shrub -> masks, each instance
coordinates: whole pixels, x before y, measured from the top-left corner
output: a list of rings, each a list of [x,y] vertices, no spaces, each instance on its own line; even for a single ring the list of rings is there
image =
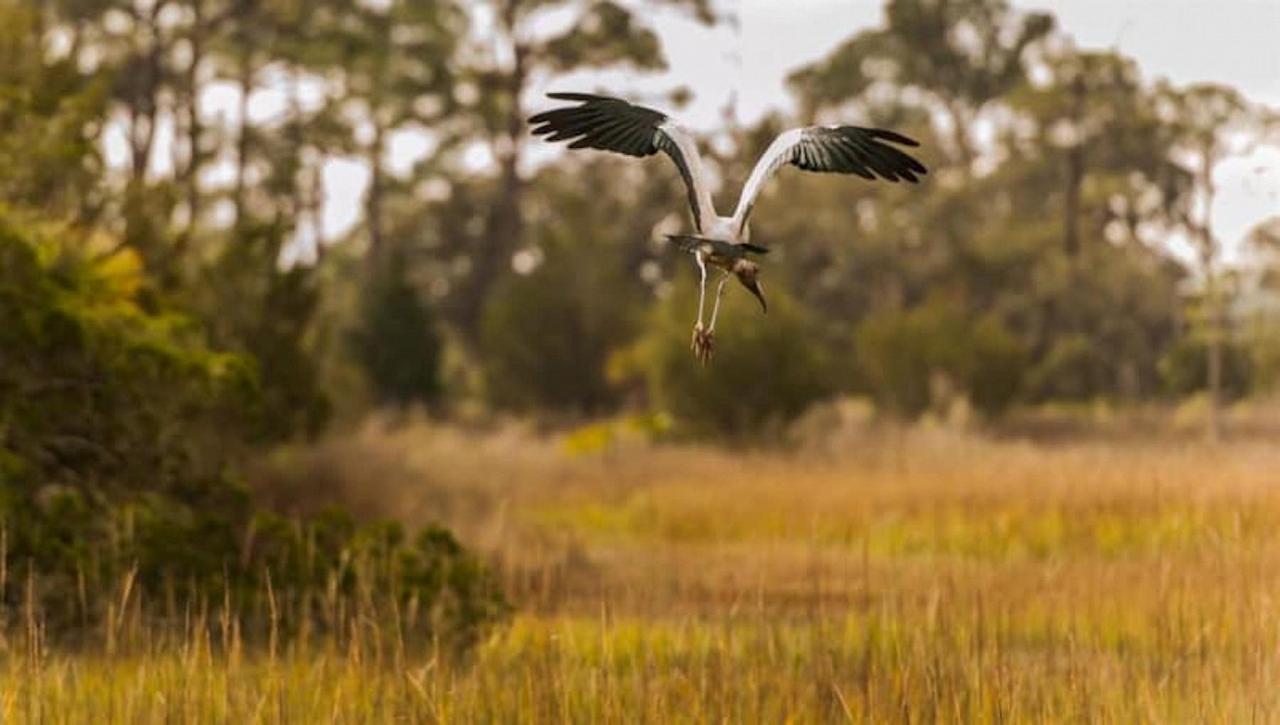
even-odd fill
[[[1180,340],[1166,352],[1160,362],[1159,369],[1163,383],[1167,391],[1176,396],[1186,396],[1205,390],[1208,384],[1208,346],[1201,336],[1189,335]],[[1222,348],[1222,394],[1228,399],[1238,399],[1246,395],[1250,390],[1253,375],[1250,351],[1233,342],[1226,342]]]
[[[74,490],[89,503],[156,492],[196,506],[224,488],[227,466],[240,442],[237,431],[251,421],[257,398],[252,365],[244,358],[208,350],[192,320],[176,313],[146,309],[139,298],[144,279],[138,259],[126,251],[96,262],[67,251],[49,231],[21,231],[12,215],[0,214],[0,327],[0,450],[5,451],[5,482],[32,499],[46,486]]]
[[[701,366],[690,351],[690,338],[697,299],[694,285],[686,285],[654,311],[647,334],[641,343],[649,390],[654,403],[686,429],[699,434],[745,438],[777,434],[811,404],[836,390],[835,375],[819,330],[802,307],[781,289],[769,289],[769,314],[763,317],[754,299],[731,281],[725,296],[718,325],[715,358],[708,367]],[[709,296],[715,288],[709,282]]]
[[[967,395],[977,409],[988,415],[997,415],[1011,404],[1019,392],[1026,363],[1026,354],[1017,339],[994,317],[969,318],[943,300],[936,300],[911,310],[883,312],[872,315],[859,326],[856,333],[857,357],[874,394],[882,405],[906,415],[919,415],[933,403],[933,377],[940,373]]]
[[[443,347],[433,310],[407,278],[403,256],[398,254],[382,269],[370,274],[361,302],[361,326],[351,333],[350,340],[355,357],[361,365],[377,403],[404,406],[417,403],[429,405],[436,402],[442,393],[441,360]]]
[[[611,351],[624,342],[632,328],[626,296],[621,294],[604,270],[589,270],[601,253],[578,260],[570,251],[552,247],[545,261],[528,275],[511,275],[497,290],[485,308],[481,337],[487,396],[498,407],[527,411],[541,409],[574,413],[600,414],[616,405],[617,397],[605,377],[605,365]]]
[[[122,586],[170,617],[213,604],[254,631],[290,631],[290,621],[345,627],[339,611],[398,618],[399,631],[426,633],[466,645],[506,607],[487,570],[442,529],[428,528],[411,540],[398,525],[383,522],[359,526],[342,512],[300,521],[254,511],[237,471],[261,405],[252,365],[247,359],[207,349],[197,326],[180,314],[142,304],[144,281],[138,259],[125,252],[98,261],[69,251],[48,228],[34,232],[20,228],[13,216],[0,210],[0,381],[0,517],[3,569],[17,575],[0,578],[0,608],[38,599],[46,626],[54,632],[80,632],[111,614],[112,597],[85,596]]]

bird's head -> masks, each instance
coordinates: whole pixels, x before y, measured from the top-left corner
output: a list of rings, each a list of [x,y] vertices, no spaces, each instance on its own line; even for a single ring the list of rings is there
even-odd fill
[[[763,312],[767,314],[767,303],[763,291],[763,287],[759,279],[759,267],[756,263],[746,259],[739,259],[734,263],[733,272],[741,284],[758,299],[762,307]]]

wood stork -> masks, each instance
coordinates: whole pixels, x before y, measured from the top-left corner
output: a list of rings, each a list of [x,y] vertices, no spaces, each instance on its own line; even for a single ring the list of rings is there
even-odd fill
[[[788,130],[777,137],[760,158],[744,186],[732,216],[721,216],[715,210],[694,135],[663,113],[616,98],[580,93],[550,93],[548,98],[579,103],[538,113],[529,119],[533,134],[549,141],[571,141],[569,149],[593,148],[644,158],[661,150],[674,161],[686,185],[696,235],[667,235],[670,241],[693,256],[701,276],[698,313],[692,336],[692,349],[705,366],[710,360],[714,349],[714,332],[720,303],[730,274],[757,298],[766,314],[767,304],[759,277],[759,266],[747,255],[768,253],[766,248],[750,244],[749,216],[764,184],[787,163],[812,172],[853,174],[871,180],[915,182],[928,171],[919,161],[890,144],[918,147],[918,142],[890,130],[849,126],[812,126]],[[703,319],[708,265],[722,271],[708,327],[704,327]]]

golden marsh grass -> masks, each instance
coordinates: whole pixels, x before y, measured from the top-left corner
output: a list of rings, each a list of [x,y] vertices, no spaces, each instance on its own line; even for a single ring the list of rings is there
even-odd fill
[[[148,627],[145,602],[134,607],[112,655],[98,643],[73,651],[41,645],[38,612],[7,612],[0,716],[4,721],[155,722],[713,722],[948,721],[1259,722],[1280,719],[1280,449],[1255,439],[1212,447],[1168,440],[1029,443],[925,431],[869,433],[834,449],[764,453],[621,445],[590,455],[569,456],[557,442],[509,432],[471,444],[460,431],[411,425],[397,431],[372,430],[287,463],[299,485],[325,471],[327,495],[345,499],[359,469],[369,475],[363,506],[420,520],[439,512],[499,568],[519,612],[466,657],[447,657],[429,642],[404,641],[368,612],[352,611],[350,627],[276,645],[227,643],[186,631],[159,633]]]

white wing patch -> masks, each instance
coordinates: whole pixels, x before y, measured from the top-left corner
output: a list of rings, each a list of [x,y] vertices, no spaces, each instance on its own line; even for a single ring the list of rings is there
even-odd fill
[[[705,171],[695,139],[689,131],[673,121],[669,120],[659,126],[654,139],[655,145],[662,149],[668,141],[675,146],[679,158],[672,154],[673,159],[677,162],[688,189],[689,202],[699,231],[717,216],[707,183]]]
[[[771,144],[758,161],[743,188],[733,216],[733,225],[738,235],[742,233],[747,218],[765,183],[780,168],[790,162],[792,153],[802,139],[803,129],[793,129],[779,135]]]
[[[745,186],[734,214],[733,223],[738,234],[742,234],[751,211],[765,183],[778,169],[789,163],[810,172],[853,174],[868,180],[880,179],[894,183],[901,181],[916,183],[919,176],[927,173],[926,167],[914,158],[891,144],[898,144],[913,147],[919,145],[914,140],[890,130],[849,126],[815,126],[790,130],[778,136],[759,160]]]

